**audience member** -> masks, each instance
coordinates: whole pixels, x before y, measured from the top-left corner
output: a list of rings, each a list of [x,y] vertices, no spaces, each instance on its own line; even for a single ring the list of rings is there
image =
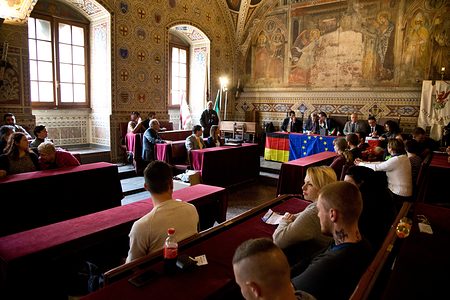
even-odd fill
[[[444,146],[449,147],[450,147],[450,121],[444,128],[443,137],[442,139]]]
[[[242,295],[246,300],[261,299],[279,300],[310,299],[315,299],[311,295],[301,291],[295,291],[290,281],[290,273],[288,261],[282,251],[270,239],[264,238],[252,239],[243,242],[236,250],[232,262],[235,279],[241,290]]]
[[[26,130],[26,129],[16,123],[16,119],[13,113],[5,113],[3,117],[4,125],[9,125],[14,127],[14,131],[24,133],[26,137],[28,140],[32,139],[32,137]]]
[[[127,129],[127,133],[129,133],[133,132],[137,125],[142,122],[142,120],[140,116],[140,113],[136,111],[132,111],[130,115],[130,121],[128,122]]]
[[[318,126],[319,117],[317,113],[315,112],[314,111],[306,121],[304,125],[304,132],[308,131],[313,134],[315,134],[319,132],[319,124]]]
[[[351,164],[353,163],[353,159],[351,153],[347,150],[348,146],[346,139],[343,137],[338,137],[333,141],[334,149],[337,154],[330,166],[335,172],[338,179],[340,179],[342,172],[343,167],[346,165]]]
[[[336,175],[333,169],[327,166],[308,167],[302,188],[304,199],[313,202],[304,210],[297,214],[286,213],[280,222],[277,228],[273,234],[273,239],[276,245],[285,250],[291,263],[296,263],[300,260],[309,257],[326,247],[332,239],[321,233],[319,219],[317,215],[317,202],[319,193],[321,188],[330,183],[337,181]]]
[[[37,149],[39,154],[39,161],[41,169],[53,169],[72,166],[79,166],[80,162],[69,152],[59,148],[57,150],[53,143],[49,141],[45,141],[39,145]]]
[[[202,126],[198,125],[195,125],[192,130],[193,134],[186,138],[186,140],[185,145],[188,152],[192,150],[202,149],[205,148],[205,144],[202,137]]]
[[[318,126],[319,124],[318,133],[321,135],[337,135],[339,134],[339,130],[338,126],[333,119],[329,118],[327,118],[327,114],[324,112],[319,112],[319,117]]]
[[[307,292],[317,299],[349,299],[359,280],[373,256],[369,242],[361,236],[358,225],[358,221],[362,210],[362,202],[361,195],[357,187],[349,182],[341,182],[330,183],[321,189],[317,203],[318,213],[322,233],[333,236],[333,241],[327,249],[313,258],[301,274],[292,279],[295,289]]]
[[[413,140],[408,140],[405,144],[405,149],[411,165],[411,170],[413,187],[416,185],[417,179],[422,162],[422,158],[419,155],[419,144],[416,140],[412,139]]]
[[[351,133],[355,133],[359,131],[364,131],[366,130],[365,126],[366,128],[365,124],[358,120],[358,116],[356,113],[352,113],[350,117],[351,119],[349,122],[348,120],[344,126],[343,132],[345,136],[346,135]]]
[[[30,142],[30,147],[34,152],[38,147],[38,146],[46,140],[48,136],[48,133],[46,128],[45,125],[37,125],[34,130],[35,139],[34,140]]]
[[[405,145],[406,141],[413,139],[411,138],[413,137],[409,134],[403,133],[399,133],[394,137],[399,140],[401,140]]]
[[[362,150],[358,147],[359,143],[359,139],[357,134],[353,133],[349,133],[348,135],[347,133],[346,139],[348,146],[349,151],[352,155],[352,159],[361,158],[361,154]]]
[[[344,180],[354,184],[358,187],[361,193],[363,202],[363,209],[359,221],[359,227],[363,236],[368,239],[374,249],[378,249],[382,244],[390,227],[396,216],[396,209],[391,195],[387,187],[386,177],[383,172],[376,172],[369,168],[360,166],[351,166],[347,171]]]
[[[358,143],[358,147],[361,151],[362,152],[367,150],[370,146],[366,141],[366,133],[362,131],[358,131],[360,132],[356,132],[356,134],[358,137],[359,142]]]
[[[282,124],[281,129],[284,132],[301,132],[302,130],[302,121],[297,118],[296,119],[295,112],[291,110],[288,114],[290,115],[286,118],[284,120]]]
[[[154,112],[149,112],[146,119],[138,123],[133,130],[132,133],[144,133],[149,127],[150,129],[150,124],[151,120],[156,119],[156,113]],[[159,131],[163,129],[159,128],[158,131]]]
[[[373,116],[369,116],[368,121],[368,136],[374,138],[376,138],[380,136],[384,133],[384,129],[382,125],[377,124],[376,118]]]
[[[213,109],[213,105],[212,101],[208,101],[207,104],[207,109],[204,110],[201,115],[200,119],[200,123],[203,128],[204,136],[205,138],[209,137],[207,136],[210,132],[211,126],[214,125],[219,125],[219,118],[217,112]]]
[[[397,136],[396,135],[400,133],[400,129],[398,123],[392,120],[387,120],[384,125],[385,127],[385,132],[380,136],[380,140],[386,140],[393,139]]]
[[[20,132],[12,133],[8,140],[7,146],[4,150],[4,154],[0,155],[0,177],[5,177],[3,176],[9,175],[28,172],[32,172],[38,170],[39,168],[38,158],[36,154],[29,149],[29,143],[27,138],[25,134]]]
[[[4,148],[5,150],[8,140],[9,136],[14,132],[14,127],[10,125],[4,125],[0,127],[0,155],[4,153]]]
[[[389,139],[387,149],[391,156],[391,158],[386,161],[380,162],[363,162],[359,159],[355,161],[355,165],[364,166],[372,169],[375,171],[385,171],[388,179],[388,189],[392,192],[394,201],[395,201],[398,210],[404,201],[409,201],[413,193],[412,181],[411,166],[410,162],[405,152],[403,142],[396,139]]]
[[[158,133],[160,128],[159,121],[155,119],[152,119],[149,124],[150,127],[146,130],[143,136],[143,140],[142,159],[147,163],[148,163],[156,159],[155,154],[155,145],[158,143],[164,143],[164,142],[160,137]]]
[[[413,139],[417,141],[418,143],[418,155],[423,159],[425,158],[427,154],[438,149],[439,147],[438,143],[434,140],[426,135],[426,133],[424,129],[420,127],[417,127],[413,130],[412,135]]]
[[[134,223],[129,235],[130,241],[130,247],[126,263],[162,249],[167,235],[167,228],[175,228],[175,237],[177,241],[181,241],[197,233],[198,229],[199,217],[196,208],[191,204],[177,200],[172,199],[173,185],[173,176],[171,168],[167,163],[160,161],[153,161],[148,165],[144,171],[144,188],[150,192],[152,201],[154,206],[152,210]]]
[[[206,147],[208,147],[208,148],[221,146],[220,131],[219,126],[217,125],[212,125],[210,131],[210,135],[207,140],[206,143]]]

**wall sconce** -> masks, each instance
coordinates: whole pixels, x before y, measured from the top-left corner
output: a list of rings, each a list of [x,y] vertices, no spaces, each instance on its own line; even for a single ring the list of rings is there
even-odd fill
[[[441,81],[445,80],[444,79],[445,72],[446,68],[444,67],[445,66],[441,67],[441,73],[440,71],[441,75]]]

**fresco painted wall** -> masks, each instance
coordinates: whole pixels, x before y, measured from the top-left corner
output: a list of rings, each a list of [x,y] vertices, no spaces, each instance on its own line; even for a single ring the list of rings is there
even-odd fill
[[[247,59],[251,59],[251,71],[248,84],[256,86],[292,86],[327,87],[417,86],[416,82],[438,75],[442,66],[448,65],[450,49],[450,20],[445,17],[450,11],[450,3],[446,1],[397,1],[373,0],[371,1],[330,1],[329,5],[307,6],[307,0],[300,4],[292,4],[276,14],[266,17],[253,38],[253,44]]]

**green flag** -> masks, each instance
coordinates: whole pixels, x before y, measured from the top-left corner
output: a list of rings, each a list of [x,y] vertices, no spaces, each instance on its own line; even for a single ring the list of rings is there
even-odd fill
[[[214,110],[218,113],[216,114],[220,115],[220,88],[217,93],[217,95],[215,101]]]

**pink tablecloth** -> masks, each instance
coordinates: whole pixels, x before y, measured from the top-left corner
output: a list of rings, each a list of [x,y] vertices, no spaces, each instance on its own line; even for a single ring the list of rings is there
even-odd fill
[[[194,170],[200,170],[203,183],[218,186],[229,186],[235,184],[241,183],[248,180],[257,178],[259,176],[260,158],[258,145],[251,143],[245,143],[241,146],[223,146],[191,151],[191,163]]]
[[[306,174],[306,170],[311,166],[324,165],[330,165],[337,153],[327,151],[290,161],[282,164],[279,177],[277,189],[277,195],[284,194],[302,194],[302,187],[304,183],[304,178]]]

